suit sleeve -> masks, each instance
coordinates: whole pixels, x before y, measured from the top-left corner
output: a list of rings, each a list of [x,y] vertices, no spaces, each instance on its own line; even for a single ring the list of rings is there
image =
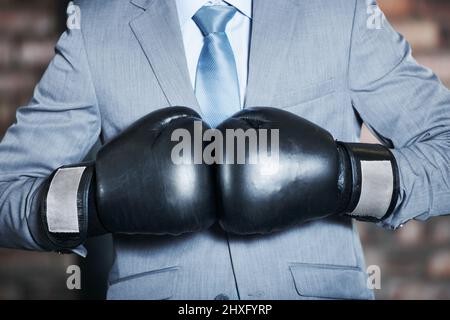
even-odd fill
[[[400,174],[400,196],[394,214],[380,224],[394,229],[412,219],[424,220],[432,217],[450,213],[450,93],[432,71],[418,64],[412,56],[411,48],[404,38],[393,29],[377,6],[375,0],[357,0],[350,53],[348,79],[353,106],[367,125],[385,141],[390,143],[398,163]]]
[[[83,159],[97,140],[100,132],[100,118],[95,91],[91,78],[80,26],[76,23],[61,36],[56,46],[56,54],[34,91],[33,97],[27,106],[19,108],[16,115],[16,122],[9,128],[0,144],[0,247],[42,250],[35,240],[38,212],[34,199],[39,187],[52,171],[61,166],[78,162]]]

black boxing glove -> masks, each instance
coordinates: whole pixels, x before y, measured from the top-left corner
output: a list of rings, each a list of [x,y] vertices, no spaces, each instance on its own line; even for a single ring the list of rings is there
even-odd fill
[[[206,229],[216,221],[216,202],[214,186],[214,167],[206,165],[190,163],[176,164],[172,161],[171,154],[176,142],[171,139],[172,132],[177,129],[187,130],[192,136],[199,127],[193,124],[197,121],[202,123],[200,135],[208,128],[197,113],[190,109],[182,107],[171,107],[153,112],[138,121],[99,150],[95,162],[85,163],[59,168],[43,185],[39,193],[41,230],[35,238],[46,249],[63,252],[76,247],[83,243],[88,237],[108,233],[164,235],[174,235]]]
[[[224,230],[232,233],[243,234],[267,233],[308,221],[338,214],[346,214],[362,220],[379,221],[384,219],[392,213],[395,208],[399,191],[399,174],[395,158],[389,149],[381,145],[336,142],[330,133],[318,126],[289,112],[273,108],[249,108],[241,111],[225,121],[218,127],[225,139],[224,164],[218,166],[218,179],[221,208],[220,223]],[[261,158],[261,140],[258,148],[245,146],[245,163],[239,165],[239,149],[237,144],[229,140],[236,139],[231,133],[237,129],[246,132],[251,129],[261,132],[267,130],[264,136],[271,137],[270,131],[278,130],[278,146],[271,141],[267,144],[273,147]],[[251,158],[256,156],[258,161],[252,164]]]

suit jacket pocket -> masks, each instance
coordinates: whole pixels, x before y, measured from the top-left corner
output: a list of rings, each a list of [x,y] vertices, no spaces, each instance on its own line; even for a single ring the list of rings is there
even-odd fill
[[[159,269],[133,275],[122,278],[110,283],[107,296],[107,300],[165,300],[170,299],[173,295],[174,286],[179,269],[179,267],[171,267],[169,268]]]
[[[330,299],[373,299],[373,292],[367,288],[366,279],[366,274],[358,267],[330,265],[294,263],[290,265],[290,270],[293,277],[296,290],[300,296]]]
[[[275,98],[275,107],[283,108],[287,108],[300,105],[306,103],[314,101],[331,94],[335,92],[335,79],[332,78],[322,82],[295,89],[279,90],[280,94]]]

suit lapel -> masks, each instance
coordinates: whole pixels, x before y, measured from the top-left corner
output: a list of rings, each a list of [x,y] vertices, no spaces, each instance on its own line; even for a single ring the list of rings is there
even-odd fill
[[[268,106],[271,102],[276,89],[275,85],[282,69],[284,58],[288,53],[296,21],[299,17],[297,3],[290,0],[277,1],[269,0],[253,0],[253,12],[251,40],[249,60],[249,72],[245,107],[258,106]]]
[[[170,105],[175,106],[184,106],[191,107],[200,113],[200,110],[190,80],[185,55],[184,47],[175,4],[174,0],[132,0],[133,4],[140,7],[146,11],[130,22],[131,27],[145,54],[151,66]]]
[[[142,14],[129,23],[145,54],[165,94],[170,105],[184,105],[201,112],[190,81],[184,50],[181,31],[179,25],[175,2],[171,0],[131,0],[133,4],[145,10]],[[291,0],[276,1],[270,0],[254,0],[250,50],[248,82],[245,106],[266,106],[270,104],[274,96],[276,88],[276,82],[280,75],[284,58],[289,52],[290,43],[296,22],[299,18],[299,11],[297,3]]]

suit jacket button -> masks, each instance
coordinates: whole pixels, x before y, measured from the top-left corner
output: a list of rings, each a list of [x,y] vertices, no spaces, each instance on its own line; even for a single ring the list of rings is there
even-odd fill
[[[216,296],[214,300],[229,300],[229,297],[227,295],[223,294],[220,294]]]

